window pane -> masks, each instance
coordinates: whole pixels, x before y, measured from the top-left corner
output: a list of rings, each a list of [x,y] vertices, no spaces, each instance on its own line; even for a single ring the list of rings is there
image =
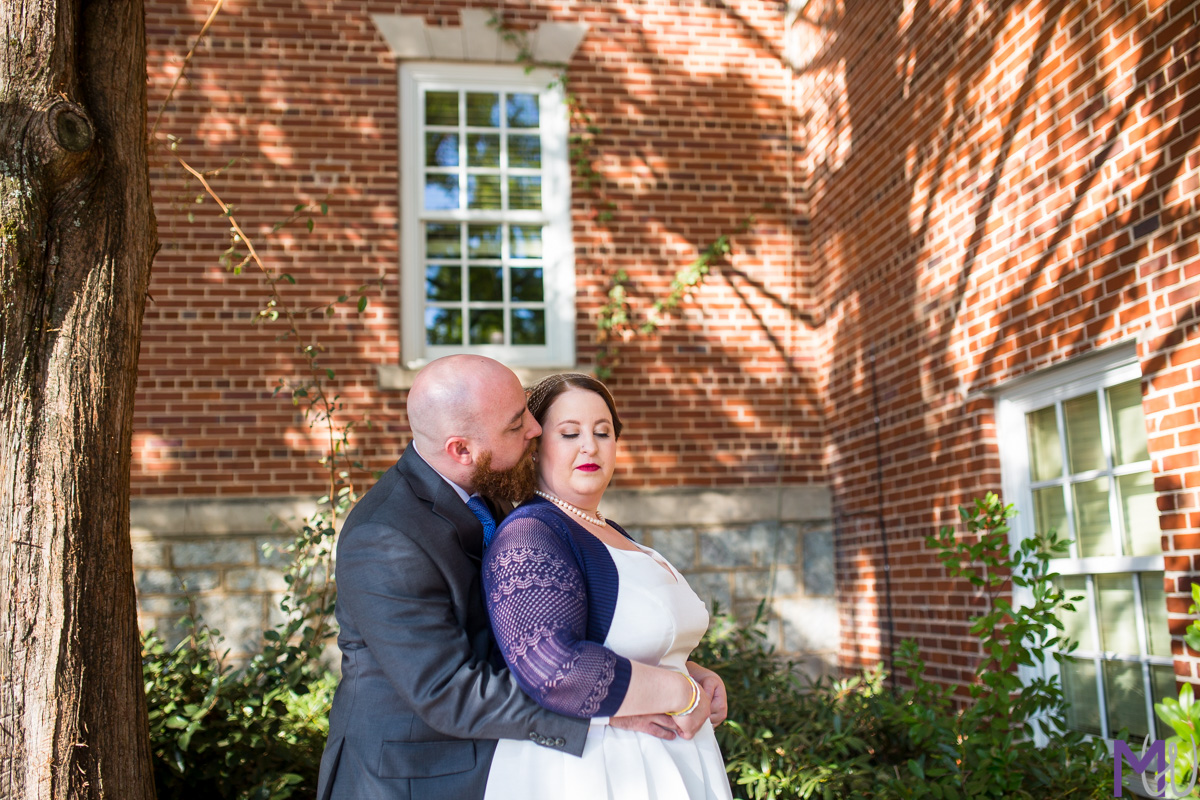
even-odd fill
[[[468,166],[477,167],[500,167],[500,138],[498,134],[472,134],[467,135],[467,158]]]
[[[1062,486],[1053,486],[1033,491],[1033,496],[1035,507],[1037,532],[1043,535],[1055,530],[1061,539],[1070,538],[1070,533]]]
[[[456,265],[451,266],[441,265],[427,265],[426,270],[426,298],[431,301],[440,302],[456,302],[461,301],[461,269]]]
[[[1161,702],[1165,698],[1178,698],[1174,670],[1172,666],[1151,666],[1152,689],[1155,703]],[[1158,738],[1166,738],[1175,735],[1173,729],[1167,724],[1156,718]]]
[[[425,314],[425,320],[427,335],[427,343],[431,345],[461,345],[463,341],[462,330],[462,316],[461,311],[454,309],[427,308]]]
[[[476,84],[448,70],[444,74],[416,75],[415,140],[405,133],[409,146],[404,156],[418,158],[413,167],[420,197],[414,199],[419,241],[408,246],[421,249],[415,264],[404,264],[404,271],[420,270],[424,291],[405,300],[407,309],[421,315],[432,352],[464,347],[495,355],[500,349],[522,361],[534,356],[535,348],[562,347],[565,353],[573,351],[573,336],[564,339],[548,329],[561,321],[549,307],[551,273],[561,265],[551,261],[544,239],[570,248],[570,226],[544,218],[553,182],[542,172],[556,160],[568,167],[567,129],[540,125],[543,100],[551,122],[566,114],[560,98],[547,93],[542,82],[531,77],[523,79],[503,71],[489,79],[497,84]]]
[[[509,166],[523,168],[541,168],[541,141],[539,135],[521,135],[513,134],[508,137]]]
[[[542,345],[546,344],[545,329],[545,311],[538,309],[514,309],[511,313],[513,344],[518,345]]]
[[[469,300],[473,301],[498,302],[503,302],[503,271],[501,267],[473,267],[469,268]]]
[[[459,154],[458,150],[459,138],[457,134],[449,133],[426,133],[425,139],[426,143],[426,166],[437,167],[454,167],[459,165]]]
[[[1096,646],[1091,621],[1093,604],[1087,585],[1087,577],[1082,575],[1061,577],[1058,583],[1064,591],[1068,602],[1074,606],[1074,611],[1062,610],[1059,616],[1064,625],[1063,634],[1078,644],[1080,649],[1087,651],[1096,651]],[[1079,600],[1073,601],[1073,597],[1083,597]]]
[[[1125,547],[1127,555],[1156,555],[1162,553],[1157,500],[1152,472],[1145,472],[1117,477],[1117,482],[1125,532]]]
[[[1137,632],[1132,577],[1128,574],[1113,574],[1094,576],[1098,600],[1102,647],[1103,651],[1129,655],[1137,655],[1141,653]]]
[[[474,224],[469,226],[468,233],[468,256],[473,259],[492,258],[497,259],[501,258],[502,237],[500,225],[482,225]]]
[[[1127,728],[1132,738],[1142,741],[1148,731],[1148,722],[1145,701],[1145,689],[1141,664],[1116,661],[1105,661],[1104,668],[1107,712],[1110,736],[1116,736],[1120,729]]]
[[[1073,485],[1075,521],[1075,529],[1081,556],[1085,557],[1116,554],[1113,538],[1108,496],[1110,480],[1106,477]]]
[[[1097,735],[1101,735],[1100,717],[1095,666],[1092,660],[1064,658],[1060,665],[1060,671],[1065,699],[1069,704],[1066,716],[1068,728]]]
[[[541,196],[541,176],[514,176],[509,178],[509,209],[541,209],[542,205]]]
[[[543,273],[541,268],[514,268],[510,270],[511,290],[511,299],[516,302],[540,302],[544,300],[543,283]]]
[[[501,208],[501,185],[499,176],[473,176],[468,176],[468,209],[486,209],[493,210]]]
[[[1163,584],[1163,573],[1157,572],[1140,573],[1143,610],[1148,635],[1150,655],[1171,657],[1171,640],[1167,616],[1167,609]]]
[[[1099,418],[1099,409],[1098,400],[1095,394],[1088,394],[1066,401],[1063,405],[1068,446],[1070,471],[1074,473],[1105,468],[1105,463]]]
[[[510,256],[515,259],[534,259],[543,257],[543,249],[542,230],[541,226],[532,226],[512,225],[510,229]]]
[[[504,344],[503,317],[503,311],[490,309],[486,310],[470,310],[470,344],[474,345],[487,344]]]
[[[536,128],[539,124],[539,117],[538,96],[534,94],[507,94],[507,110],[508,126],[518,128]]]
[[[467,125],[475,127],[499,127],[500,117],[499,94],[495,93],[468,92],[467,97]]]
[[[443,125],[456,126],[458,122],[458,92],[438,92],[430,91],[425,94],[425,124],[430,125]]]
[[[1031,464],[1032,480],[1037,481],[1048,480],[1062,476],[1062,450],[1057,425],[1055,407],[1051,406],[1031,413],[1027,415],[1027,423]]]
[[[449,258],[457,258],[461,256],[460,225],[453,223],[426,223],[426,257],[430,259]]]
[[[1107,397],[1114,436],[1114,460],[1118,465],[1148,460],[1147,436],[1143,411],[1140,381],[1135,380],[1108,389]]]
[[[425,209],[430,210],[457,210],[459,206],[459,185],[457,175],[433,174],[427,174],[425,181]]]

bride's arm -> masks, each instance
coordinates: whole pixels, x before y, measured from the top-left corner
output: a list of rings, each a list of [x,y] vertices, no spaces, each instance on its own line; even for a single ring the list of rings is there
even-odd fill
[[[521,687],[544,708],[574,717],[631,716],[683,711],[693,702],[693,686],[683,673],[636,663],[587,638],[587,586],[570,547],[542,520],[525,518],[507,522],[485,554],[482,576],[486,602],[495,638],[505,659]],[[674,718],[683,736],[690,737],[709,716],[709,695],[701,690],[694,712]]]
[[[621,716],[682,711],[695,704],[689,714],[672,717],[684,738],[691,738],[710,717],[710,698],[707,692],[696,686],[682,673],[667,669],[631,662],[632,670],[628,689],[623,702],[614,716]]]

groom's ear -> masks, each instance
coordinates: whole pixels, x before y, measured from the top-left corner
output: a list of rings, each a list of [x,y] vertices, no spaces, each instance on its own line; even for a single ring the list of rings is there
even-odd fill
[[[460,436],[455,436],[447,439],[444,446],[444,450],[448,457],[455,462],[467,467],[470,467],[474,465],[475,460],[467,439]]]

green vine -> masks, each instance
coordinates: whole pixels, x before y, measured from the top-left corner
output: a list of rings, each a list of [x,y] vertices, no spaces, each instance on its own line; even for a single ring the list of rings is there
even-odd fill
[[[752,214],[744,218],[733,234],[723,234],[707,246],[696,259],[678,271],[671,283],[668,295],[654,302],[644,320],[638,322],[628,301],[628,273],[620,269],[614,275],[607,302],[600,308],[597,320],[598,340],[600,344],[594,372],[599,379],[607,379],[619,363],[620,346],[639,335],[645,336],[654,335],[665,322],[664,317],[680,306],[689,293],[703,284],[712,267],[723,261],[732,252],[731,236],[746,232],[753,224],[756,217]]]
[[[1167,738],[1166,751],[1168,760],[1174,755],[1174,762],[1167,765],[1166,774],[1173,790],[1177,787],[1191,787],[1186,795],[1175,792],[1167,792],[1165,796],[1176,797],[1186,800],[1197,800],[1200,796],[1200,791],[1195,788],[1196,773],[1199,766],[1194,759],[1195,749],[1200,738],[1200,703],[1196,702],[1193,684],[1184,681],[1178,693],[1178,699],[1169,696],[1153,705],[1157,718],[1170,727],[1174,735]],[[1188,649],[1200,651],[1200,620],[1192,620],[1185,630],[1184,641]],[[1200,583],[1193,583],[1190,588],[1193,601],[1188,610],[1188,615],[1195,615],[1200,609]]]
[[[569,117],[569,159],[579,187],[593,198],[597,211],[596,220],[601,226],[612,220],[616,205],[603,194],[603,177],[592,164],[596,137],[600,134],[600,130],[589,113],[583,108],[578,99],[570,90],[566,74],[567,63],[539,61],[534,55],[526,32],[509,26],[497,15],[493,15],[487,24],[496,31],[504,41],[517,51],[517,62],[523,65],[527,74],[538,68],[553,70],[556,76],[548,88],[561,87]]]
[[[383,276],[327,303],[304,308],[286,295],[297,279],[267,265],[233,209],[214,191],[211,181],[235,162],[215,170],[199,171],[177,155],[181,139],[168,133],[164,138],[188,178],[199,182],[204,191],[187,198],[187,220],[193,223],[197,207],[210,197],[229,226],[229,244],[220,255],[221,266],[234,275],[256,266],[265,284],[265,299],[252,320],[257,325],[283,325],[277,341],[291,341],[307,367],[296,380],[279,379],[274,394],[290,395],[293,406],[302,408],[309,428],[326,440],[320,460],[327,485],[314,513],[295,524],[276,517],[273,525],[287,529],[291,541],[277,549],[283,551],[285,590],[279,604],[283,619],[265,632],[248,661],[235,669],[225,662],[220,632],[206,625],[189,598],[189,612],[182,621],[188,635],[172,650],[152,630],[143,636],[143,665],[156,784],[161,797],[219,797],[278,800],[311,793],[328,728],[327,716],[336,680],[321,658],[334,633],[333,544],[337,525],[357,499],[355,476],[366,472],[364,465],[351,457],[351,435],[357,423],[345,418],[345,405],[334,387],[335,371],[323,364],[324,348],[306,322],[335,314],[338,306],[350,301],[360,315],[367,309],[369,292],[382,287]],[[311,234],[317,217],[329,214],[327,201],[298,202],[264,239],[290,225],[302,225]],[[224,0],[216,0],[199,42]]]
[[[605,304],[600,308],[597,323],[599,349],[593,371],[598,378],[608,379],[618,363],[620,346],[638,335],[647,336],[655,334],[664,323],[664,317],[677,308],[691,291],[702,285],[712,266],[724,260],[731,252],[731,236],[746,232],[755,220],[754,215],[748,215],[732,234],[723,234],[704,248],[699,257],[676,273],[667,296],[656,300],[643,322],[636,321],[628,299],[629,275],[621,268],[614,274]],[[493,15],[488,23],[517,53],[516,60],[524,66],[527,73],[537,68],[555,69],[557,77],[549,86],[562,86],[570,118],[569,155],[578,186],[595,200],[597,225],[604,226],[613,219],[616,206],[603,192],[603,177],[593,166],[596,139],[601,131],[576,96],[569,91],[565,64],[539,61],[534,56],[526,32],[509,26],[497,15]]]
[[[339,520],[358,499],[350,473],[364,469],[361,463],[347,459],[355,421],[340,419],[345,404],[328,387],[337,378],[334,370],[319,363],[325,348],[302,332],[301,319],[320,311],[326,317],[334,315],[337,305],[351,299],[346,293],[334,301],[310,308],[292,308],[283,297],[284,286],[298,283],[292,274],[277,272],[267,265],[235,216],[235,209],[220,198],[205,175],[177,156],[184,170],[196,178],[230,224],[230,245],[219,258],[226,270],[238,275],[248,263],[257,267],[267,287],[267,298],[253,320],[264,325],[282,320],[285,329],[276,340],[293,340],[307,367],[307,377],[295,383],[279,378],[273,394],[290,393],[293,406],[304,406],[304,415],[310,429],[323,431],[327,440],[325,455],[318,460],[327,476],[327,493],[318,500],[319,511],[291,532],[294,540],[287,550],[293,559],[286,578],[289,588],[280,606],[289,619],[281,628],[266,632],[267,646],[254,658],[258,668],[283,667],[291,674],[300,674],[309,660],[320,656],[328,638],[335,590],[331,580],[334,531]],[[315,228],[313,213],[328,214],[328,204],[323,202],[296,204],[287,218],[273,225],[272,234],[306,217],[304,225],[310,234]],[[384,283],[382,275],[377,281],[357,287],[355,308],[360,315],[368,306],[368,292]]]

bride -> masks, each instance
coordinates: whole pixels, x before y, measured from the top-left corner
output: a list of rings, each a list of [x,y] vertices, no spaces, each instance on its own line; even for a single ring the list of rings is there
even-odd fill
[[[485,800],[558,800],[563,797],[603,800],[724,800],[732,796],[709,714],[714,705],[716,722],[723,718],[723,686],[715,675],[686,660],[708,627],[708,612],[682,575],[657,552],[634,542],[617,524],[605,519],[598,507],[613,474],[621,423],[612,397],[604,384],[588,375],[571,373],[549,377],[533,388],[527,405],[544,430],[536,451],[536,495],[507,516],[484,555],[483,580],[487,607],[500,650],[521,687],[543,707],[566,715],[593,719],[581,758],[529,741],[501,740],[493,758]],[[667,740],[607,724],[613,718],[655,714],[680,735]]]

